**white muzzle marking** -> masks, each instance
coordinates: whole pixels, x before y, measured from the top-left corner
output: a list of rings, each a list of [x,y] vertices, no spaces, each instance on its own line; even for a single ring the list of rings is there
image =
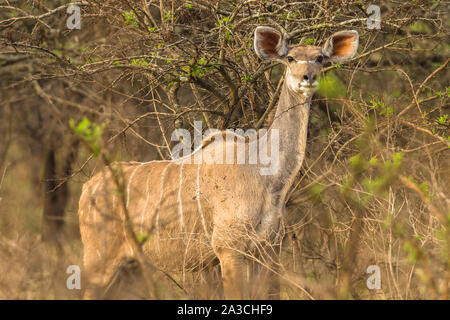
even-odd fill
[[[319,85],[318,81],[315,81],[311,84],[305,80],[300,83],[300,89],[303,93],[303,95],[307,97],[312,95],[313,93],[317,91]]]

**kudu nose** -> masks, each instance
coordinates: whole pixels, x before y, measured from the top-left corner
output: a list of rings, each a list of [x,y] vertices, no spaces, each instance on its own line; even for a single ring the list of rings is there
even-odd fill
[[[316,74],[309,73],[311,74],[305,74],[303,77],[304,80],[309,82],[311,85],[316,79]]]

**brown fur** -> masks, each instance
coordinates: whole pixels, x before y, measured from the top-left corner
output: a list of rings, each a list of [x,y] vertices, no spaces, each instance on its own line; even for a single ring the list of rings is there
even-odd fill
[[[245,143],[248,155],[249,139],[236,135],[233,142],[211,138],[194,154],[178,160],[141,163],[114,163],[124,181],[123,190],[116,190],[110,171],[105,169],[98,173],[84,185],[79,204],[80,231],[84,247],[84,266],[87,277],[87,286],[84,293],[84,298],[97,298],[99,289],[106,286],[122,261],[135,255],[125,233],[122,209],[118,192],[125,192],[127,210],[135,233],[148,235],[148,239],[143,245],[143,251],[151,263],[168,273],[173,273],[204,270],[220,262],[225,298],[278,298],[277,263],[283,232],[282,218],[284,214],[286,196],[302,164],[305,150],[311,93],[306,96],[299,86],[290,87],[287,83],[300,83],[305,74],[316,75],[320,70],[320,64],[314,63],[301,64],[295,63],[290,64],[283,60],[288,68],[287,78],[283,86],[270,128],[265,136],[259,134],[257,139],[269,137],[277,130],[279,134],[279,168],[273,175],[260,175],[261,164],[221,164],[193,163],[196,154],[213,155],[221,142],[224,150],[235,149],[238,141]],[[261,42],[262,46],[256,47],[258,55],[268,57],[269,52],[277,52],[278,32],[266,27],[260,35],[265,38],[255,40],[255,47]],[[287,53],[297,59],[312,60],[322,51],[319,47],[293,47]],[[243,277],[246,264],[261,264],[251,277]],[[261,48],[267,52],[258,52]],[[223,135],[223,131],[215,136]]]

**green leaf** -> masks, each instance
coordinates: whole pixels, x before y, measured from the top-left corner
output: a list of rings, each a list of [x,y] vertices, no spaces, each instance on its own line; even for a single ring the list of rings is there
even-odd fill
[[[330,98],[337,98],[345,96],[346,90],[345,86],[342,83],[334,74],[331,70],[330,72],[328,72],[326,76],[321,78],[319,81],[319,94],[325,97]]]
[[[305,45],[314,45],[316,43],[317,39],[315,38],[309,38],[311,39],[306,39],[305,41]]]
[[[322,199],[322,195],[324,188],[323,186],[317,183],[314,183],[309,189],[309,191],[314,200],[315,201],[319,201]]]
[[[147,234],[140,234],[136,236],[137,239],[136,239],[138,243],[142,245],[143,244],[151,237]]]
[[[126,24],[131,25],[138,26],[137,18],[134,11],[132,10],[130,10],[130,11],[122,13],[122,15],[124,19]]]

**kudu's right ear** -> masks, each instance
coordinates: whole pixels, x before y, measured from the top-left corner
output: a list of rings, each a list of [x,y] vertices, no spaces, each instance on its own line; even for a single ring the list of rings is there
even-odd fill
[[[280,32],[273,28],[264,26],[259,26],[255,29],[254,36],[254,47],[256,52],[259,57],[263,59],[274,60],[280,59],[286,55],[288,51],[287,43]]]

